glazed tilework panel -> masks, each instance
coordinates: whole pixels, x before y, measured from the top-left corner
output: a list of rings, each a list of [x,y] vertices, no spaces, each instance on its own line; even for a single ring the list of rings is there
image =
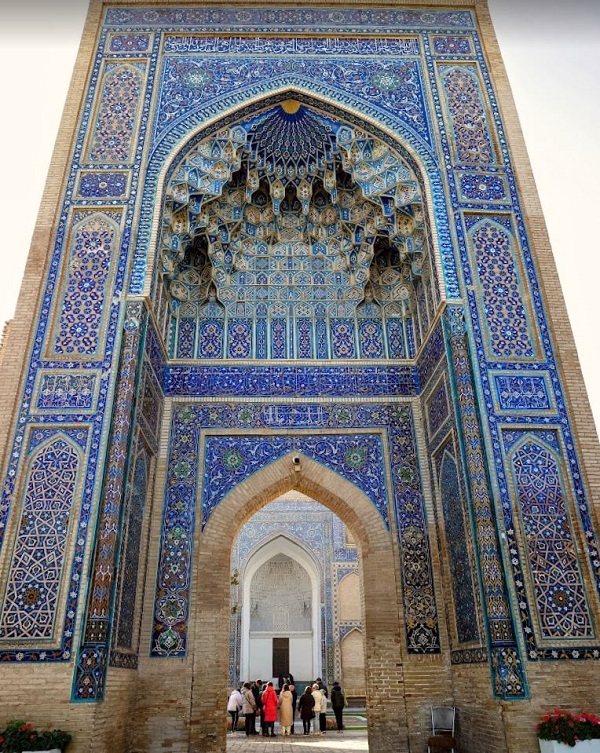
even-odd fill
[[[438,71],[441,81],[453,141],[455,162],[466,164],[478,164],[486,166],[497,162],[495,151],[488,123],[485,101],[481,86],[480,76],[477,66],[464,64],[453,66],[438,64]]]
[[[123,335],[117,371],[119,378],[116,385],[105,462],[102,475],[104,481],[98,503],[96,546],[90,577],[87,608],[83,628],[83,635],[75,665],[72,693],[73,701],[95,701],[104,698],[106,674],[110,653],[109,644],[114,614],[113,608],[119,549],[119,536],[124,516],[125,494],[129,456],[133,443],[132,428],[135,416],[136,392],[140,374],[141,344],[146,325],[147,313],[141,301],[128,301],[123,324]]]
[[[120,559],[120,571],[117,600],[118,607],[115,614],[114,645],[121,649],[137,650],[137,633],[134,621],[137,599],[137,585],[141,558],[142,526],[149,482],[151,457],[148,449],[142,446],[135,459],[128,494],[128,503],[124,515],[125,520]]]
[[[69,413],[86,414],[94,411],[98,395],[100,375],[97,370],[77,370],[65,371],[56,369],[51,371],[39,370],[36,387],[35,402],[37,412],[41,414],[48,413]]]
[[[70,238],[70,250],[65,259],[67,263],[64,271],[57,320],[54,326],[54,334],[51,350],[51,356],[68,360],[100,358],[105,345],[104,340],[106,312],[105,307],[106,298],[110,297],[116,252],[119,247],[121,212],[103,212],[91,213],[80,211],[73,214],[73,227]]]
[[[15,547],[0,619],[0,640],[21,639],[49,639],[53,637],[54,620],[58,599],[80,459],[80,452],[63,439],[56,439],[38,450],[31,460],[26,482],[25,495]]]
[[[472,569],[469,556],[467,542],[468,530],[465,526],[464,503],[456,460],[449,452],[445,450],[441,464],[439,484],[443,512],[445,536],[448,548],[457,638],[459,643],[475,642],[480,640]]]
[[[128,195],[129,179],[129,174],[125,171],[112,171],[108,170],[96,171],[85,171],[81,170],[79,178],[78,189],[76,195],[77,198],[86,199],[93,199],[104,200],[108,198],[122,200],[126,199]]]
[[[497,412],[519,415],[529,414],[542,415],[556,415],[556,407],[550,382],[550,376],[547,372],[540,373],[524,370],[509,372],[490,372],[494,389],[494,401]]]
[[[259,359],[354,359],[358,360],[404,358],[414,355],[409,349],[409,341],[403,318],[362,319],[359,315],[346,320],[322,318],[277,318],[273,320],[262,318],[245,321],[184,316],[179,315],[172,323],[176,358],[182,359],[254,358]]]
[[[380,435],[360,434],[323,434],[317,437],[288,436],[270,437],[261,435],[253,437],[207,436],[204,443],[204,472],[202,480],[202,526],[204,527],[212,511],[227,494],[247,477],[285,455],[296,450],[323,463],[361,489],[374,504],[388,527],[388,503],[382,471],[383,465],[382,444]],[[187,477],[189,466],[177,464],[176,470]]]
[[[531,626],[527,632],[529,656],[533,658],[552,657],[565,651],[558,648],[565,639],[574,644],[568,653],[575,658],[600,655],[596,646],[577,645],[577,641],[588,641],[596,637],[579,562],[569,493],[565,484],[563,454],[558,432],[554,430],[513,430],[502,431],[510,476],[509,483],[519,503],[515,508],[515,526],[507,532],[514,568],[521,567],[521,557],[527,563],[525,573],[515,579],[521,599],[521,615]],[[592,539],[587,535],[588,546],[592,546]]]
[[[136,126],[139,118],[141,98],[147,65],[143,62],[129,61],[110,61],[105,64],[101,78],[99,102],[97,108],[95,125],[92,132],[91,141],[87,155],[87,162],[94,164],[127,164],[132,162],[135,142]]]
[[[335,396],[415,396],[419,390],[415,368],[411,366],[328,366],[317,369],[313,366],[287,365],[281,367],[264,365],[250,366],[174,366],[166,366],[164,378],[164,393],[169,396],[187,396],[234,397],[241,394],[251,397],[287,396],[304,397]],[[296,409],[301,413],[308,409],[299,404]]]
[[[215,403],[178,405],[173,412],[161,548],[158,568],[151,656],[182,656],[186,651],[193,538],[197,516],[204,523],[213,509],[236,483],[286,453],[297,449],[341,474],[368,494],[387,524],[391,506],[399,533],[408,652],[418,654],[439,652],[440,648],[430,555],[411,409],[404,406],[335,404],[296,405]],[[382,444],[384,435],[387,439],[393,483],[393,499],[390,504],[386,499]],[[282,435],[253,434],[251,430],[278,427],[288,430]],[[198,479],[201,436],[204,436],[203,480]],[[289,428],[315,429],[315,434],[289,434]],[[228,429],[247,430],[247,434],[220,434]],[[201,510],[196,510],[198,487],[202,504]],[[371,432],[364,433],[364,427],[372,427]]]
[[[476,401],[475,385],[471,368],[465,315],[462,306],[452,305],[447,308],[444,321],[448,335],[457,407],[457,430],[462,438],[465,468],[472,508],[473,525],[478,551],[478,565],[482,574],[482,593],[487,623],[494,692],[497,697],[519,699],[527,697],[527,683],[519,646],[515,638],[511,610],[503,566],[493,500],[486,471],[486,460]]]
[[[426,401],[426,415],[430,440],[434,437],[450,416],[450,397],[446,380],[443,376],[432,390],[431,394]]]
[[[59,660],[70,658],[78,590],[89,510],[89,505],[81,507],[76,502],[80,491],[82,460],[88,445],[89,427],[31,427],[28,439],[18,526],[12,549],[10,567],[0,615],[0,657],[2,661]]]
[[[533,333],[531,316],[525,303],[523,279],[520,271],[510,216],[486,215],[482,217],[468,215],[465,219],[471,255],[479,290],[479,299],[481,303],[481,319],[486,325],[491,359],[530,359],[537,355],[536,338]]]
[[[247,47],[252,45],[261,58],[253,60],[247,50],[245,64],[241,66],[235,58],[219,57],[204,50],[205,60],[180,56],[166,59],[159,109],[160,114],[156,122],[154,139],[158,141],[172,120],[180,120],[190,109],[197,107],[197,97],[216,98],[237,89],[244,90],[257,79],[277,79],[295,69],[288,56],[262,58],[272,50],[275,56],[281,40],[266,38],[245,43]],[[419,73],[417,63],[411,60],[400,61],[392,52],[390,62],[384,61],[381,49],[377,60],[373,61],[366,82],[364,67],[349,56],[359,47],[361,54],[373,54],[368,41],[349,40],[345,44],[339,41],[339,51],[346,59],[343,67],[326,57],[312,57],[324,42],[306,39],[303,44],[298,39],[296,55],[305,58],[301,69],[302,79],[321,81],[343,91],[355,92],[357,88],[372,99],[374,105],[380,105],[390,111],[401,110],[405,119],[413,130],[422,137],[429,140]],[[170,38],[169,45],[173,48],[177,42]],[[413,46],[412,54],[417,53]]]

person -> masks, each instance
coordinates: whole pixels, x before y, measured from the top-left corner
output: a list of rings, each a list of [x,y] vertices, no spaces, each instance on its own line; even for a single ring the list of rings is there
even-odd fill
[[[315,701],[312,692],[312,687],[307,685],[303,694],[298,697],[298,712],[301,719],[302,719],[304,735],[310,735],[310,730],[311,720],[314,715],[314,709]]]
[[[292,695],[292,722],[291,727],[290,734],[295,734],[295,722],[296,710],[297,706],[298,694],[293,683],[288,686]]]
[[[319,716],[319,729],[321,733],[326,733],[326,712],[328,699],[325,693],[325,689],[320,689],[321,699],[321,706]]]
[[[242,689],[243,704],[242,705],[242,711],[245,717],[245,736],[256,735],[255,723],[257,706],[250,682],[245,682]]]
[[[283,736],[290,735],[290,731],[293,724],[293,708],[292,706],[293,696],[289,685],[284,683],[283,688],[280,694],[278,703],[279,707],[279,719]]]
[[[346,704],[345,696],[338,682],[334,681],[331,694],[331,704],[336,720],[336,724],[338,733],[342,732],[344,727],[343,724],[343,709]]]
[[[231,717],[231,732],[235,734],[239,717],[239,713],[242,708],[243,702],[243,698],[239,689],[235,688],[230,694],[228,702],[227,709]]]
[[[262,722],[262,718],[261,691],[262,681],[261,679],[257,679],[252,687],[252,691],[255,699],[256,705],[256,716],[258,716],[260,724],[262,730],[263,726]],[[258,734],[255,728],[254,734]]]
[[[264,713],[263,698],[264,693],[267,687],[267,683],[266,682],[261,685],[260,690],[260,694],[259,698],[260,702],[260,721],[261,733],[263,736],[267,736],[268,732]]]
[[[328,699],[328,690],[327,686],[320,677],[317,677],[315,681],[314,681],[318,686],[319,690],[323,690],[325,691],[325,695]]]
[[[262,714],[265,725],[265,734],[268,736],[275,737],[274,724],[277,719],[278,705],[278,698],[272,681],[269,681],[262,695]]]
[[[322,704],[322,699],[323,697],[319,688],[318,684],[315,682],[312,687],[312,695],[315,701],[314,708],[314,713],[313,724],[314,734],[317,735],[322,734],[320,730],[320,716]]]

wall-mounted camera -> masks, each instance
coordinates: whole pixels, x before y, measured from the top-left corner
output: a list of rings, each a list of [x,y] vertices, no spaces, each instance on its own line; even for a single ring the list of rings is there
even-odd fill
[[[293,456],[292,457],[292,463],[295,471],[300,471],[301,459],[299,455],[295,455]]]

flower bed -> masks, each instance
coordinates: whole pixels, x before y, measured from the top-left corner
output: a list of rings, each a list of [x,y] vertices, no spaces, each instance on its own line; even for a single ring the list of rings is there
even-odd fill
[[[574,748],[577,742],[590,740],[600,740],[600,718],[593,714],[589,713],[575,714],[561,709],[557,709],[544,715],[537,726],[537,735],[540,740],[553,741]]]
[[[26,751],[50,751],[55,750],[64,751],[72,739],[71,734],[59,729],[39,731],[31,724],[18,720],[13,720],[7,724],[6,729],[0,733],[0,751],[8,753],[22,753]]]

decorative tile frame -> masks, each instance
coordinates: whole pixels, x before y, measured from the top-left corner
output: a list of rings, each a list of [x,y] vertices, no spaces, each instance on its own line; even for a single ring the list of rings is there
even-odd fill
[[[392,513],[400,540],[401,559],[412,567],[400,567],[404,584],[408,652],[418,654],[437,653],[441,650],[428,538],[411,409],[408,405],[365,404],[359,405],[339,403],[298,406],[289,404],[242,403],[176,403],[172,414],[169,458],[154,610],[154,628],[150,656],[185,656],[191,580],[192,545],[196,525],[204,525],[211,511],[242,478],[295,449],[331,468],[365,491],[377,507],[386,525]],[[388,503],[381,441],[384,435],[389,446],[393,499]],[[252,429],[275,428],[270,420],[274,417],[283,434],[252,433]],[[202,520],[196,523],[196,500],[200,497]],[[293,428],[312,429],[317,433],[292,433]],[[363,475],[368,461],[371,465],[371,481]],[[373,427],[369,432],[358,431],[366,425]],[[324,451],[332,442],[336,452]],[[219,492],[212,496],[216,479]]]

